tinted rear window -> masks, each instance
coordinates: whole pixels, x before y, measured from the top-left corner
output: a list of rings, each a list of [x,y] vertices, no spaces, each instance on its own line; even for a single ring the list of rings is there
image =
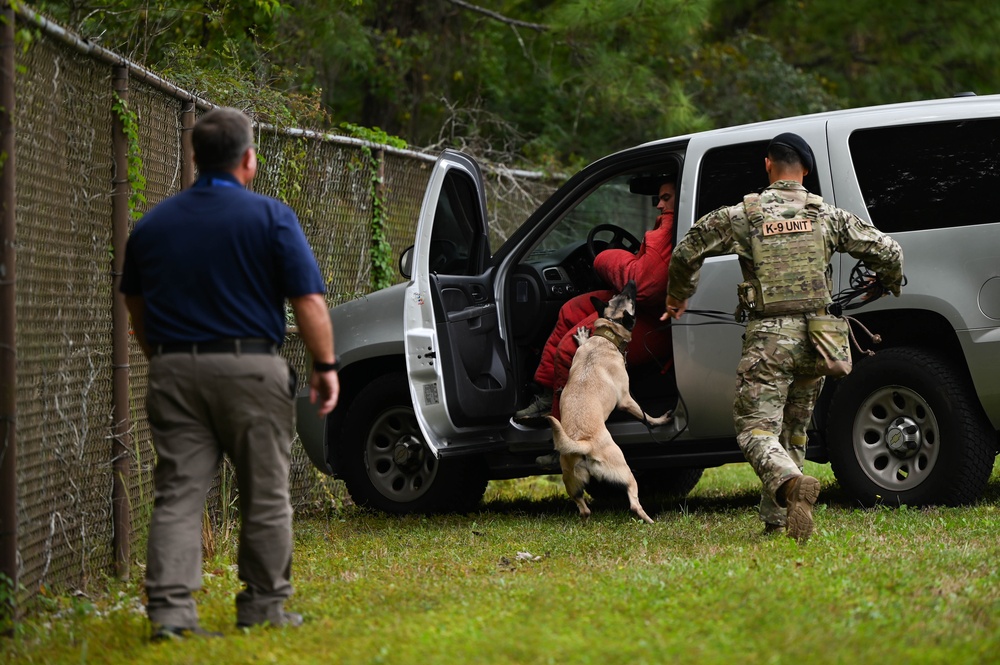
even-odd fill
[[[850,151],[860,187],[872,222],[887,233],[982,224],[1000,221],[1000,209],[990,200],[1000,188],[1000,119],[973,120],[856,130],[849,139]]]
[[[741,203],[746,194],[762,191],[769,183],[764,163],[770,139],[716,148],[707,151],[702,161],[699,179],[696,219],[722,206],[729,206]],[[804,186],[812,193],[822,195],[819,186],[818,178],[815,171],[806,176]]]

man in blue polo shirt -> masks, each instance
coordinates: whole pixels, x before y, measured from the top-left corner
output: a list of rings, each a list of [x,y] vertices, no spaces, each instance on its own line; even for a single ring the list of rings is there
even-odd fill
[[[149,534],[146,581],[147,609],[155,641],[193,635],[219,635],[200,629],[193,592],[201,587],[201,524],[205,499],[223,454],[230,456],[236,470],[242,523],[238,555],[239,576],[245,587],[236,597],[236,626],[301,625],[301,615],[284,610],[284,601],[291,596],[292,514],[289,493],[290,446],[293,437],[295,378],[286,361],[277,353],[285,335],[284,301],[289,299],[305,344],[314,361],[309,383],[311,399],[322,418],[335,407],[339,392],[331,325],[320,272],[294,212],[283,203],[245,189],[258,170],[250,118],[234,108],[217,108],[205,114],[196,124],[191,137],[200,177],[194,186],[159,203],[138,222],[128,241],[121,284],[136,337],[150,361],[147,412],[156,454],[154,509]]]

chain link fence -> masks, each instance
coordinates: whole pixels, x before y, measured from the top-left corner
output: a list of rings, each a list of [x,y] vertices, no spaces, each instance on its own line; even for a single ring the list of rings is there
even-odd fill
[[[86,44],[26,9],[18,9],[17,21],[28,25],[39,35],[15,55],[16,280],[17,570],[19,606],[45,588],[84,588],[93,577],[114,572],[112,501],[114,440],[112,395],[113,293],[112,199],[116,177],[112,146],[115,96],[112,79],[116,65],[129,71],[127,106],[134,113],[146,202],[136,204],[139,214],[184,186],[183,114],[194,103],[200,112],[211,106],[118,56]],[[383,200],[384,233],[396,256],[411,243],[424,191],[435,156],[300,130],[283,130],[257,125],[260,167],[253,189],[287,202],[298,214],[327,284],[331,306],[370,292],[373,192]],[[128,541],[137,560],[152,509],[154,453],[144,407],[148,363],[133,340],[128,358],[129,472],[125,480],[130,516]],[[559,183],[536,174],[487,168],[491,239],[496,248]],[[292,502],[299,508],[347,499],[342,483],[318,477],[300,445],[293,445]],[[206,523],[219,527],[233,504],[224,466],[209,501]],[[303,377],[306,373],[305,346],[292,334],[282,351]],[[372,159],[384,177],[373,189]]]

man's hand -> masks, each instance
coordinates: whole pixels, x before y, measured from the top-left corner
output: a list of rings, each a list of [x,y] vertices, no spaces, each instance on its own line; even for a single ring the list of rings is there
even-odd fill
[[[319,404],[318,413],[319,417],[323,417],[330,413],[336,406],[339,396],[339,376],[337,371],[320,372],[312,371],[310,378],[310,404]]]
[[[335,360],[333,338],[333,332],[328,309],[321,294],[308,294],[289,299],[299,327],[299,333],[311,357],[324,363],[331,363]],[[319,404],[319,417],[325,416],[336,406],[339,395],[339,377],[336,370],[325,372],[312,371],[309,379],[311,404]]]
[[[661,321],[666,321],[671,318],[675,319],[679,319],[682,314],[686,311],[688,303],[687,300],[680,301],[668,295],[666,301],[666,311],[660,318]]]

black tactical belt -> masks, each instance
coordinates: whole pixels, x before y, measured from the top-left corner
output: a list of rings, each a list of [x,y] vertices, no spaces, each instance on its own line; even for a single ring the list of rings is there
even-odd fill
[[[271,355],[276,354],[278,349],[277,344],[265,339],[253,338],[245,339],[228,339],[194,343],[184,342],[156,344],[153,348],[155,355],[180,353],[199,354],[267,354]]]

